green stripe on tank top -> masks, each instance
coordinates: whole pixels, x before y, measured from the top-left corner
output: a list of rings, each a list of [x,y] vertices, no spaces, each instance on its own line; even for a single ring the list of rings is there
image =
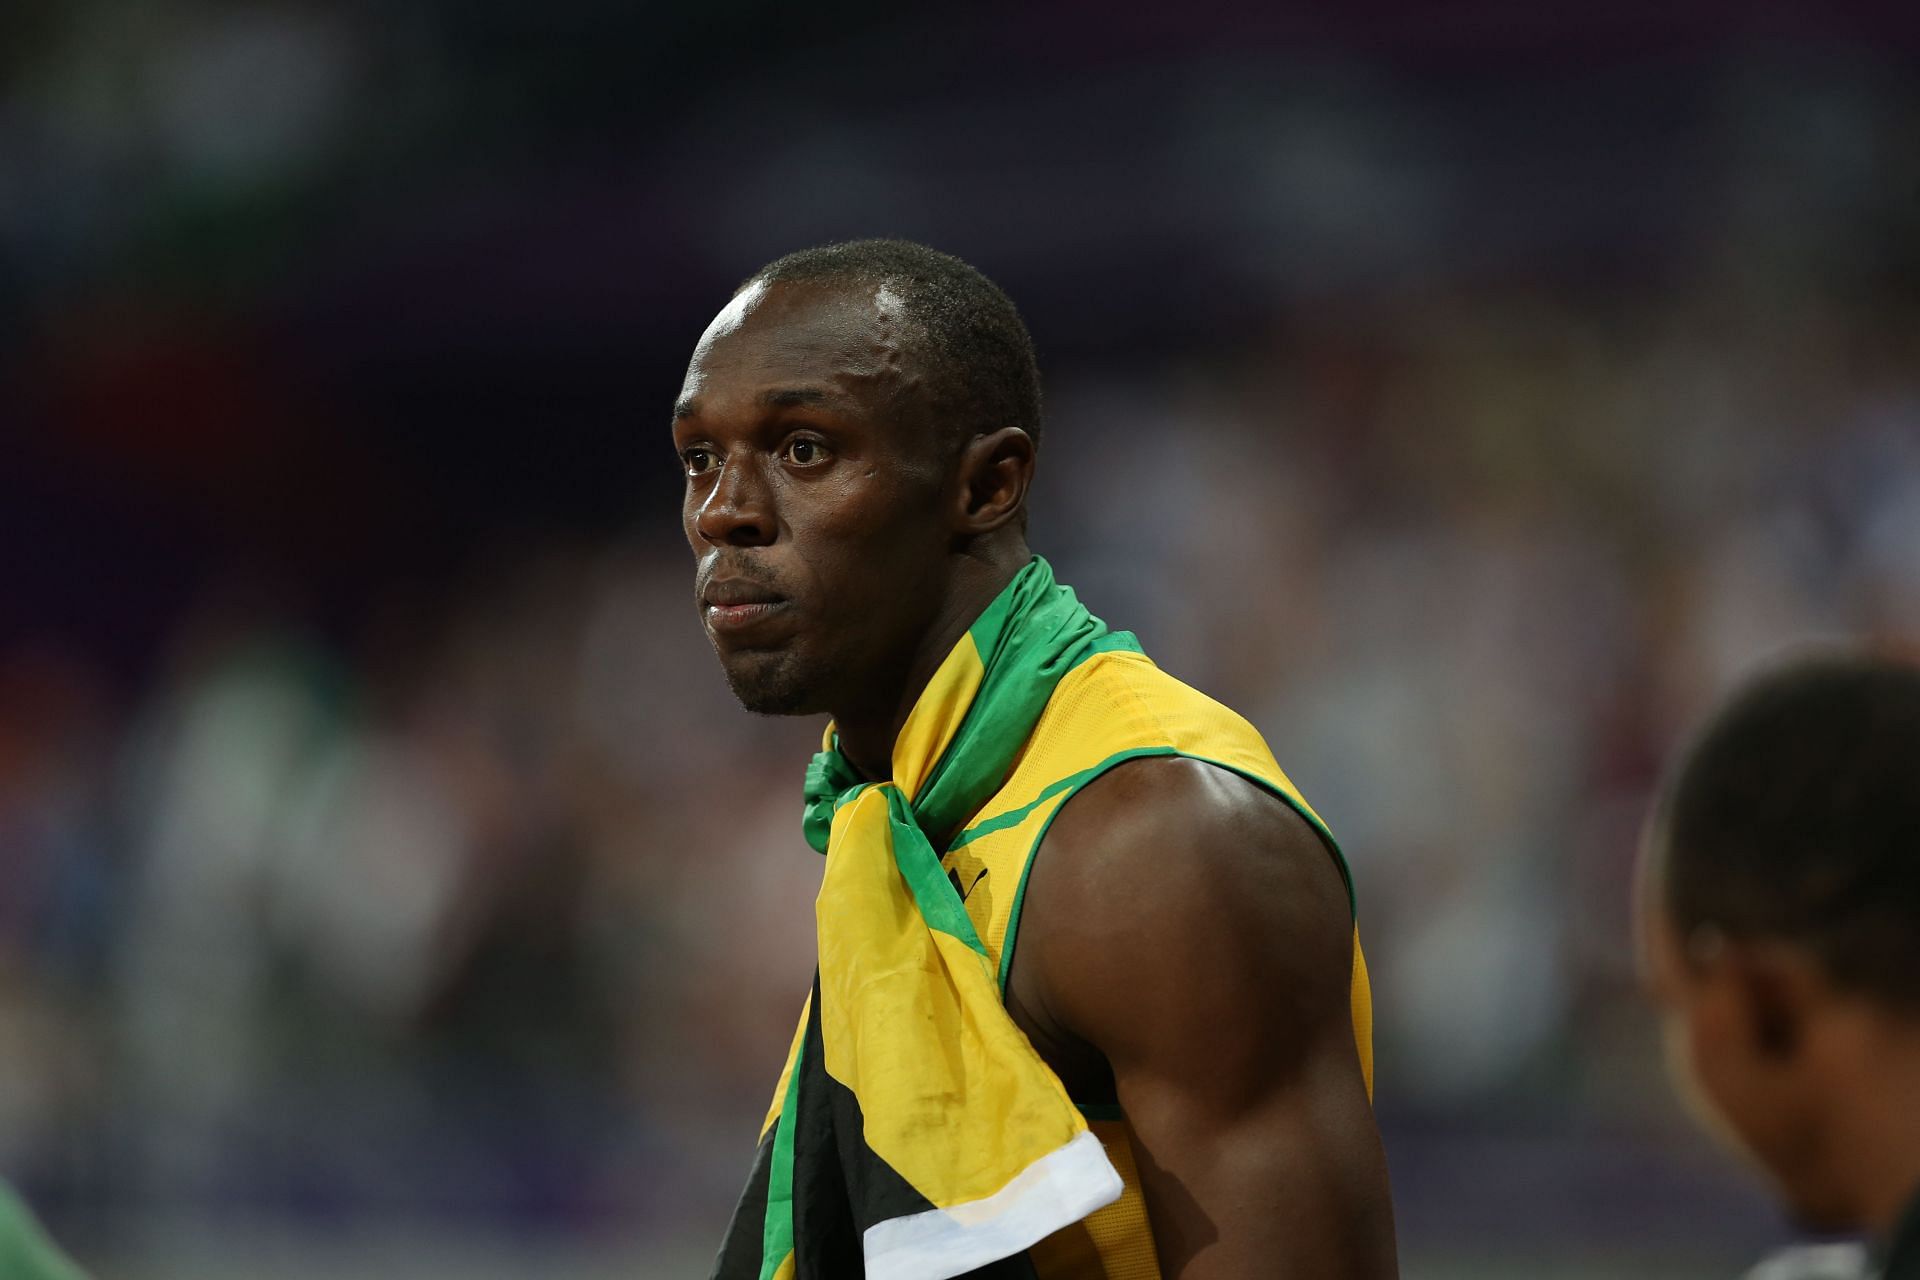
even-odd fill
[[[1131,759],[1176,756],[1205,763],[1239,776],[1280,799],[1311,826],[1333,859],[1349,898],[1350,916],[1357,916],[1357,899],[1351,874],[1343,852],[1325,824],[1301,801],[1271,781],[1228,763],[1165,746],[1129,749],[1109,757],[1050,786],[1041,798],[1016,811],[1022,817],[1053,794],[1067,793],[1034,837],[1020,874],[1002,943],[998,982],[1004,992],[1014,953],[1028,883],[1038,851],[1053,823],[1077,791],[1108,770]],[[996,831],[1017,824],[1018,819],[1001,824],[996,815],[969,829],[954,846],[991,833],[989,825]]]

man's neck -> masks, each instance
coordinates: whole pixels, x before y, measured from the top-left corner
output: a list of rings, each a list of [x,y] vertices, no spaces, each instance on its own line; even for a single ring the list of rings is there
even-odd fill
[[[1891,1225],[1875,1232],[1877,1247],[1886,1280],[1903,1280],[1920,1272],[1920,1187],[1916,1187]]]
[[[1862,1217],[1871,1234],[1883,1240],[1889,1238],[1901,1224],[1920,1191],[1920,1132],[1911,1121],[1911,1104],[1875,1133],[1878,1140],[1858,1150],[1862,1191]]]
[[[1920,1188],[1920,1111],[1911,1101],[1920,1091],[1920,1023],[1881,1015],[1879,1033],[1863,1043],[1860,1066],[1832,1084],[1831,1093],[1837,1108],[1830,1147],[1836,1167],[1832,1173],[1854,1189],[1855,1216],[1872,1235],[1884,1241],[1897,1229]]]
[[[873,707],[833,713],[841,752],[866,779],[879,780],[890,777],[892,746],[913,707],[937,669],[983,611],[1033,557],[1023,537],[1013,537],[1001,545],[976,548],[957,562],[950,577],[950,586],[932,624],[928,627],[905,666],[895,696]]]

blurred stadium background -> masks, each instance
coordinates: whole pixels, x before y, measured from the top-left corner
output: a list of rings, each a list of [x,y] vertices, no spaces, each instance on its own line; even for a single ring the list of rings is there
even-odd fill
[[[1696,1137],[1669,1095],[1628,949],[1627,889],[1636,830],[1663,753],[1733,677],[1788,642],[1824,634],[1920,642],[1920,22],[1895,7],[1348,3],[1334,12],[1192,3],[1148,15],[1081,2],[903,12],[882,4],[12,0],[0,15],[0,1167],[80,1258],[106,1277],[659,1277],[701,1274],[732,1203],[808,974],[815,861],[797,833],[799,779],[817,725],[750,720],[732,704],[695,622],[666,412],[693,341],[736,279],[788,248],[869,233],[913,236],[968,257],[1008,287],[1035,330],[1051,398],[1034,539],[1099,614],[1138,631],[1161,664],[1250,714],[1350,848],[1379,994],[1379,1091],[1409,1277],[1729,1276],[1790,1233],[1755,1186]]]

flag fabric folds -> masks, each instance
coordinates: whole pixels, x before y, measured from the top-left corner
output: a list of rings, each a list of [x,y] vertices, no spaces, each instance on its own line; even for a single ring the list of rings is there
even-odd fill
[[[819,969],[762,1132],[752,1174],[716,1265],[715,1280],[804,1280],[865,1274],[878,1280],[939,1280],[1000,1265],[1007,1276],[1029,1274],[1022,1255],[1029,1246],[1120,1197],[1122,1181],[1077,1107],[1003,1007],[998,976],[938,852],[1005,780],[1059,680],[1087,657],[1112,649],[1138,650],[1130,635],[1108,631],[1036,556],[958,642],[919,697],[894,745],[890,779],[864,782],[838,750],[833,727],[807,773],[804,831],[827,861],[817,903]]]

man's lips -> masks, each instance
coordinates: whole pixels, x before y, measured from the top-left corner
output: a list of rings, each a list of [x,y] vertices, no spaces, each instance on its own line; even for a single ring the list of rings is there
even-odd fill
[[[705,611],[707,624],[712,631],[733,633],[749,631],[768,619],[777,615],[787,609],[787,601],[726,605],[708,604]]]
[[[721,579],[708,584],[702,594],[703,610],[708,627],[716,632],[736,633],[749,631],[785,610],[789,602],[776,592],[759,584],[742,579]]]
[[[705,605],[728,607],[745,605],[778,603],[784,601],[784,597],[767,587],[743,578],[721,578],[708,583],[702,594],[702,600]]]

